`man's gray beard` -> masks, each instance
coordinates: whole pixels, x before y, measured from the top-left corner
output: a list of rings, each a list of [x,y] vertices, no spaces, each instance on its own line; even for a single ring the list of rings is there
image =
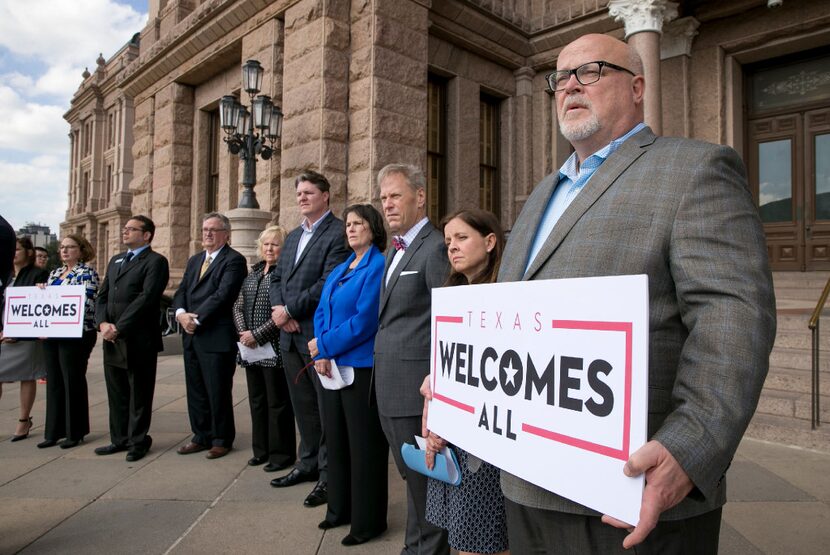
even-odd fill
[[[601,129],[601,125],[595,113],[591,112],[590,116],[588,120],[580,123],[574,123],[563,121],[559,118],[559,126],[561,134],[570,142],[585,140],[590,137]]]

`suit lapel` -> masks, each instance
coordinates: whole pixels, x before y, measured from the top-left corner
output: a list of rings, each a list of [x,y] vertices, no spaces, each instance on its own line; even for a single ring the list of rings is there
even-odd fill
[[[396,267],[388,281],[388,286],[384,286],[380,304],[381,313],[402,271],[405,270],[409,262],[415,255],[427,236],[431,233],[433,227],[430,222],[427,222],[420,231],[413,242],[406,249],[402,258]],[[391,262],[394,257],[396,250],[392,247],[391,257],[387,257],[386,265],[384,275],[384,283],[386,280],[386,276]]]
[[[564,212],[553,228],[550,234],[525,274],[521,279],[528,280],[539,270],[556,250],[576,223],[582,218],[587,211],[605,192],[632,163],[644,153],[643,147],[654,142],[655,137],[651,131],[646,129],[623,143],[616,152],[609,157],[596,171],[582,190]],[[530,235],[530,242],[538,225],[538,219],[537,224]]]
[[[527,200],[520,215],[511,231],[509,241],[501,263],[499,275],[499,281],[508,282],[520,280],[523,276],[531,246],[542,217],[558,182],[558,172],[549,175],[539,184]]]
[[[293,266],[289,274],[288,278],[290,278],[296,270],[302,263],[307,254],[312,250],[313,246],[325,232],[333,219],[333,215],[329,213],[314,232],[300,255],[300,257]],[[296,258],[296,252],[299,247],[299,239],[302,235],[302,232],[298,237],[298,241],[295,249],[294,250],[294,255]]]
[[[116,272],[115,279],[117,281],[121,279],[121,277],[125,275],[143,262],[146,258],[151,250],[149,246],[137,256],[125,264],[124,263],[123,258],[127,253],[122,254],[122,262],[118,265],[119,267]]]

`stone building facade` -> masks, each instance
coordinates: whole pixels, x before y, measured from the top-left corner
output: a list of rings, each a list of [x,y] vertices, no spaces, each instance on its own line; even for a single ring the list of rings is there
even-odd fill
[[[321,0],[150,0],[148,25],[118,53],[85,78],[66,116],[72,127],[69,208],[60,232],[81,231],[90,237],[103,261],[118,246],[120,227],[131,212],[149,214],[159,226],[153,246],[170,258],[172,285],[180,278],[188,256],[200,249],[199,216],[209,210],[229,211],[238,205],[241,169],[238,158],[228,153],[218,123],[218,102],[225,93],[243,97],[240,66],[248,59],[258,59],[266,70],[262,88],[286,114],[280,147],[270,160],[257,162],[256,194],[262,208],[289,229],[298,224],[292,178],[305,167],[323,171],[332,181],[335,212],[352,202],[378,202],[375,173],[388,162],[411,162],[426,168],[429,180],[430,216],[436,219],[453,209],[477,204],[494,210],[509,229],[534,185],[563,162],[571,150],[557,130],[553,97],[547,92],[544,75],[554,68],[558,51],[573,38],[592,31],[628,39],[642,54],[648,75],[646,122],[662,134],[685,136],[733,146],[744,156],[766,227],[772,260],[777,269],[830,269],[830,155],[830,76],[827,53],[830,42],[830,7],[824,0],[685,0]]]

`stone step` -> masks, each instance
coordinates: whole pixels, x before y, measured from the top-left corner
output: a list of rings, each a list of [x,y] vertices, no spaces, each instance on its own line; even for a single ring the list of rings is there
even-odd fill
[[[810,351],[812,348],[812,331],[806,328],[798,330],[780,329],[777,332],[775,342],[775,348],[800,349]],[[819,355],[823,355],[825,351],[830,357],[830,329],[824,330],[820,327],[819,340],[819,346],[822,351]]]
[[[764,389],[758,403],[757,413],[791,418],[809,422],[811,418],[811,397],[809,393],[805,393],[786,391],[779,391]],[[830,396],[821,395],[819,400],[821,420],[830,423]]]
[[[822,288],[812,288],[793,285],[784,287],[776,286],[774,290],[776,298],[779,301],[783,299],[793,300],[808,301],[813,307],[817,303],[822,292]]]
[[[764,391],[785,391],[810,394],[812,390],[812,371],[773,367],[770,367],[764,386]],[[824,374],[820,374],[819,387],[821,394],[830,396],[830,375]]]
[[[830,272],[772,272],[773,283],[776,288],[780,286],[785,287],[804,287],[817,290],[820,293],[830,277]]]
[[[777,315],[777,331],[786,330],[799,330],[809,332],[808,324],[811,316],[811,311],[804,311],[803,313],[795,314],[782,314],[780,311]],[[826,314],[822,314],[822,321],[827,322],[826,318],[830,318],[830,310]]]
[[[774,346],[769,362],[770,367],[774,367],[802,370],[811,370],[812,366],[811,354],[809,350],[801,349],[794,349]],[[819,358],[819,369],[822,374],[830,372],[830,352],[821,351]]]
[[[812,430],[809,420],[799,420],[756,412],[747,430],[746,436],[781,444],[792,445],[826,452],[830,452],[830,422],[825,422],[816,430]]]

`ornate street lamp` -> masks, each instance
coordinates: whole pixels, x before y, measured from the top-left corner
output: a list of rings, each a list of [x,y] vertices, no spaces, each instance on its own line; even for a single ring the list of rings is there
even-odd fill
[[[266,95],[255,96],[260,92],[264,70],[257,60],[249,60],[242,66],[242,89],[250,95],[250,111],[238,101],[235,96],[227,95],[220,100],[220,125],[227,135],[224,139],[231,153],[240,157],[244,163],[242,183],[244,190],[238,207],[258,209],[259,205],[253,188],[256,181],[256,156],[258,155],[264,160],[269,160],[275,149],[274,144],[281,136],[283,114],[278,106],[273,105],[270,97]],[[254,132],[255,127],[260,133]]]

